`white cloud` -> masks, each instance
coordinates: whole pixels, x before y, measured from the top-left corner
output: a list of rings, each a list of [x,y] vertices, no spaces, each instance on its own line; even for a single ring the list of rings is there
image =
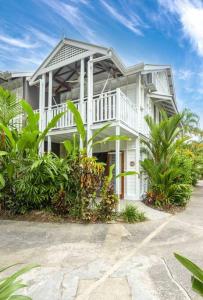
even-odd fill
[[[46,5],[53,9],[54,13],[56,13],[61,17],[67,21],[72,27],[88,40],[91,42],[95,42],[96,38],[96,35],[93,29],[87,23],[84,18],[83,14],[77,6],[75,5],[68,4],[58,0],[42,0]],[[86,1],[82,1],[86,3],[88,2]]]
[[[37,39],[37,41],[40,41],[47,44],[48,45],[53,46],[51,47],[56,46],[56,45],[58,41],[58,40],[54,38],[50,35],[46,34],[43,32],[35,28],[31,27],[27,29],[34,35],[35,39]]]
[[[203,2],[200,0],[158,0],[158,1],[162,7],[162,9],[165,9],[172,14],[178,17],[178,21],[179,20],[181,24],[184,37],[189,39],[193,47],[197,52],[200,56],[203,56]]]
[[[176,76],[181,80],[187,80],[191,79],[193,75],[194,75],[196,74],[192,71],[188,69],[180,69],[182,70],[178,70],[176,73]]]
[[[24,39],[15,38],[7,35],[1,34],[0,35],[0,41],[6,44],[17,47],[22,48],[28,49],[35,48],[39,45],[36,43],[32,43],[27,39],[26,38]]]
[[[35,69],[42,61],[48,53],[53,46],[57,44],[57,40],[37,29],[32,27],[26,28],[27,30],[26,34],[21,38],[15,38],[11,36],[7,33],[1,31],[0,36],[0,68],[5,69],[22,71],[21,70],[29,71]]]
[[[139,19],[136,15],[130,13],[130,11],[128,11],[128,13],[126,16],[122,14],[114,7],[108,3],[104,0],[100,0],[100,1],[107,10],[110,15],[120,23],[127,28],[133,32],[138,35],[142,35],[142,32],[139,27],[141,26]],[[121,11],[123,12],[124,10],[122,9]]]

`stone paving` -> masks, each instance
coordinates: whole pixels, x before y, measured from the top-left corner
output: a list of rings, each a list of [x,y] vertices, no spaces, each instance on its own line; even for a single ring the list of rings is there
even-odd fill
[[[191,291],[190,274],[174,259],[173,252],[177,252],[188,257],[203,267],[203,185],[201,181],[199,186],[195,188],[192,199],[186,210],[172,217],[167,215],[163,218],[136,224],[91,224],[87,225],[77,224],[60,224],[7,221],[0,221],[0,265],[4,266],[19,262],[24,264],[33,263],[39,263],[41,267],[33,270],[22,277],[30,286],[22,291],[36,300],[80,300],[84,299],[95,300],[132,300],[168,300],[201,299]]]

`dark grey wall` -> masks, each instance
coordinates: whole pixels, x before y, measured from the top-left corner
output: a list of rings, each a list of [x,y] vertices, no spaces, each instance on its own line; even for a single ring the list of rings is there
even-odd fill
[[[36,86],[29,86],[29,84],[27,80],[25,83],[25,100],[29,102],[28,103],[34,108],[32,109],[38,109],[39,107],[39,88]]]

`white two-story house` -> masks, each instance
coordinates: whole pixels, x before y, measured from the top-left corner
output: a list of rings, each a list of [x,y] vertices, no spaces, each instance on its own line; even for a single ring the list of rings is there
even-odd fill
[[[132,139],[128,141],[119,141],[98,145],[88,151],[89,155],[95,155],[99,161],[105,162],[108,170],[109,166],[115,163],[115,174],[125,171],[135,171],[139,173],[141,156],[140,150],[141,138],[148,138],[148,129],[143,116],[150,114],[158,123],[160,116],[159,110],[163,109],[170,115],[177,112],[172,74],[170,66],[152,65],[141,63],[127,68],[112,48],[107,48],[69,39],[63,38],[32,75],[28,73],[11,75],[15,78],[24,77],[23,96],[33,107],[40,112],[40,129],[45,128],[51,118],[57,114],[67,110],[66,101],[70,98],[80,111],[86,127],[88,140],[96,130],[108,123],[112,124],[106,131],[101,133],[101,138],[110,135],[126,135]],[[52,151],[60,155],[64,154],[63,141],[69,138],[76,130],[72,114],[68,110],[59,121],[56,127],[50,131],[46,142],[41,145],[40,152]],[[139,200],[145,190],[145,184],[142,176],[138,174],[116,179],[115,184],[116,193],[122,198],[130,200]]]

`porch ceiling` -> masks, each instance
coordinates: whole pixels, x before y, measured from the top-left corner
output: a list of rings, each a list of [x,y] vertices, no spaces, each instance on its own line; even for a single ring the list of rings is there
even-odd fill
[[[157,95],[150,95],[153,100],[155,103],[160,105],[168,114],[170,116],[177,113],[177,109],[175,105],[173,100],[173,96]]]
[[[60,93],[68,92],[75,88],[79,88],[80,84],[80,61],[76,61],[68,65],[66,65],[57,69],[53,71],[53,95],[58,95],[56,94]],[[121,73],[111,59],[107,60],[94,63],[94,67],[93,71],[94,81],[99,81],[106,80],[108,77],[113,78],[117,78],[123,75]],[[87,62],[89,58],[85,58],[85,74],[84,78],[86,84],[87,82]],[[46,89],[48,92],[48,77],[47,75],[46,82]],[[95,57],[99,57],[99,54],[96,54]]]

